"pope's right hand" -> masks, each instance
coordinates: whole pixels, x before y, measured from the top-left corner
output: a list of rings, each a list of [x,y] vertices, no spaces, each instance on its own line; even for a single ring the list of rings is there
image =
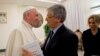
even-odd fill
[[[25,49],[22,49],[22,56],[33,56],[35,55],[31,52]]]

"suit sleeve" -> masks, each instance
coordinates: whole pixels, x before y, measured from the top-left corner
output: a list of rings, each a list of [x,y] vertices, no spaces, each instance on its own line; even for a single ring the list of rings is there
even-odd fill
[[[66,37],[65,38],[66,35],[62,37],[65,37],[61,39],[59,47],[57,48],[58,50],[58,56],[78,56],[77,50],[78,48],[78,39],[76,35],[72,34],[73,35],[70,35]]]
[[[78,51],[78,39],[76,35],[75,34],[71,34],[70,36],[69,34],[69,38],[65,40],[65,50],[66,48],[65,52],[66,51],[65,55],[72,56],[78,56],[77,49]],[[66,55],[66,53],[67,53],[67,54]]]

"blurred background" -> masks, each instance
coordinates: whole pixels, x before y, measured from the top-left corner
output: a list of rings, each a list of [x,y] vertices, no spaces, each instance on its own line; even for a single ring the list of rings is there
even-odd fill
[[[0,55],[3,56],[4,56],[4,52],[6,49],[7,42],[9,37],[10,32],[19,25],[23,18],[23,13],[27,8],[36,7],[39,13],[40,12],[42,14],[44,22],[42,26],[39,28],[33,28],[34,31],[37,37],[40,41],[43,41],[46,36],[45,35],[44,29],[43,27],[45,26],[46,22],[45,20],[47,12],[46,9],[50,6],[54,4],[61,4],[65,6],[67,11],[67,15],[66,20],[64,23],[67,27],[74,31],[77,29],[81,29],[79,30],[83,31],[88,28],[87,21],[88,17],[92,14],[100,14],[100,0],[0,0]],[[81,56],[82,56],[82,54],[78,54]],[[82,53],[84,52],[80,52],[78,53]]]

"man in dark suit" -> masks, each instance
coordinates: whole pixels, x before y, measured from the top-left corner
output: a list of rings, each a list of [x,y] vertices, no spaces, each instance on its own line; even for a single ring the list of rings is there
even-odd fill
[[[54,5],[48,8],[47,11],[47,16],[46,20],[49,27],[51,31],[50,32],[45,42],[43,47],[42,48],[44,56],[78,56],[77,52],[78,44],[78,39],[76,35],[69,29],[66,27],[65,26],[63,23],[65,21],[66,17],[66,10],[64,6],[57,4],[58,5]],[[53,31],[53,34],[50,33]]]
[[[42,49],[43,51],[44,56],[78,56],[77,52],[78,44],[78,38],[77,37],[71,30],[64,26],[63,22],[65,21],[66,15],[66,10],[64,6],[60,5],[54,5],[50,7],[46,10],[48,11],[46,20],[49,27],[50,27],[51,31],[53,31],[53,35],[51,37],[49,32],[49,34]]]

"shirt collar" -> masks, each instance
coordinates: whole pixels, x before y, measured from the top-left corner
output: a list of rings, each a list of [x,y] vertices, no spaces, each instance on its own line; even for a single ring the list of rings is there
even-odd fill
[[[57,31],[63,24],[60,24],[59,26],[52,30],[52,29],[50,30],[54,32],[54,35]]]

